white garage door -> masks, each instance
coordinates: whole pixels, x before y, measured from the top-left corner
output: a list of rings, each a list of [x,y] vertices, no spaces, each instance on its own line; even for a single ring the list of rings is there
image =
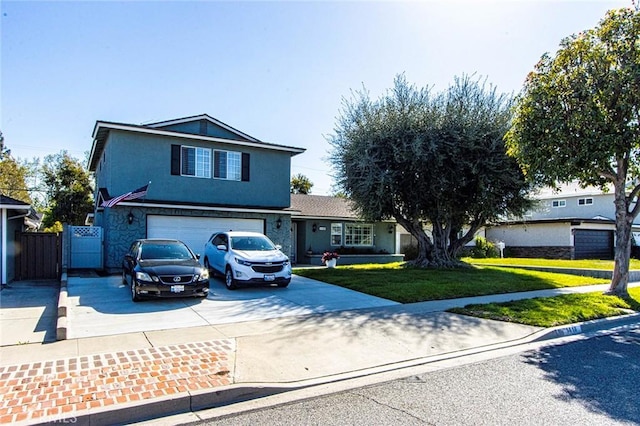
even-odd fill
[[[195,217],[150,215],[147,218],[147,238],[167,238],[178,239],[186,243],[195,253],[202,254],[205,244],[213,232],[232,230],[237,231],[251,231],[264,233],[264,221],[260,219],[209,218]]]

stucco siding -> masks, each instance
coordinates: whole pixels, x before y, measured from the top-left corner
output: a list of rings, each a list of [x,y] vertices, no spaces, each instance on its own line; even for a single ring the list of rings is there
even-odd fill
[[[531,214],[528,218],[534,220],[539,219],[562,218],[580,218],[587,219],[599,216],[614,219],[615,207],[613,203],[614,199],[614,195],[610,193],[605,194],[571,196],[559,195],[555,198],[540,200],[538,206]],[[593,204],[587,205],[579,205],[579,199],[585,199],[590,197],[593,201]],[[558,201],[562,200],[566,203],[564,207],[552,207],[553,200]]]
[[[97,173],[100,185],[107,188],[111,196],[119,195],[151,182],[147,195],[147,199],[169,202],[202,203],[220,205],[285,208],[289,206],[290,153],[221,143],[215,143],[192,140],[186,141],[179,138],[111,131],[105,150],[105,162]],[[175,175],[171,175],[171,144],[242,152],[250,154],[250,178],[248,182],[212,178],[203,178]]]
[[[503,241],[506,246],[569,246],[573,245],[570,222],[563,222],[561,223],[529,224],[505,225],[498,227],[494,227],[486,229],[486,238],[490,241],[494,242]]]

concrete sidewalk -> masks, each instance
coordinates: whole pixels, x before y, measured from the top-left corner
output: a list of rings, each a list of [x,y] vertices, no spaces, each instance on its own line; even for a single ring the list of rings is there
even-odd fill
[[[214,407],[286,391],[379,372],[438,356],[456,356],[461,352],[565,335],[626,324],[638,324],[638,314],[555,329],[546,329],[474,318],[442,312],[450,307],[572,292],[599,291],[597,285],[578,288],[532,292],[318,313],[281,318],[75,339],[45,344],[0,347],[0,423],[34,424],[66,420],[81,424],[119,424]]]

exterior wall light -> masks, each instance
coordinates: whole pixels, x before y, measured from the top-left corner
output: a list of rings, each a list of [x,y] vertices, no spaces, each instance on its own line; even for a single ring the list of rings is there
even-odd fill
[[[128,224],[132,224],[133,220],[134,220],[134,216],[131,211],[130,211],[127,217]]]
[[[317,225],[314,223],[312,226],[312,232],[314,232],[314,234],[317,230]]]
[[[276,222],[276,228],[279,229],[282,227],[282,222],[281,218],[278,218]]]

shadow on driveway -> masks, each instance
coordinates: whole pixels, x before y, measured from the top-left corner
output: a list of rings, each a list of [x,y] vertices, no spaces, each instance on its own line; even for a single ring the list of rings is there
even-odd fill
[[[57,311],[59,290],[59,282],[55,280],[35,280],[31,281],[15,281],[0,291],[0,346],[40,342],[50,342],[56,340]]]

